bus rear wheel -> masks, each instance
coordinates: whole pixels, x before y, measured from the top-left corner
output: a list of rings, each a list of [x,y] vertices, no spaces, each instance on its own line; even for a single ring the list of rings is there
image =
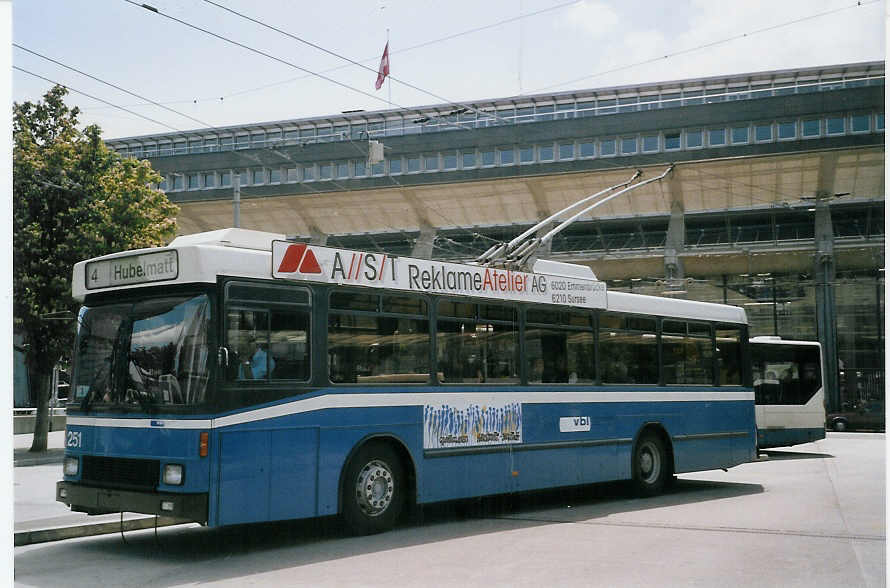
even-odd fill
[[[671,472],[667,459],[667,454],[663,440],[657,435],[651,432],[645,432],[640,437],[634,449],[632,460],[632,481],[634,492],[637,496],[646,497],[653,496],[661,493]]]
[[[342,515],[348,530],[357,536],[378,533],[391,529],[395,524],[401,512],[404,499],[404,472],[400,459],[392,449],[384,443],[372,442],[360,448],[350,461],[347,467],[343,485],[342,508]]]

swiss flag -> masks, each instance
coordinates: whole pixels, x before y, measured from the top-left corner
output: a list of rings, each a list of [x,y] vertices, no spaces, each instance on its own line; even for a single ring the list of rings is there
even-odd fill
[[[379,90],[383,85],[385,78],[390,72],[388,48],[388,41],[387,41],[381,60],[378,71],[378,75],[375,86],[375,89]]]

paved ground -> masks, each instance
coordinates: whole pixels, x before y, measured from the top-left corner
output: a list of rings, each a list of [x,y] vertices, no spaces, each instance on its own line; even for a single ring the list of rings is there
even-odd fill
[[[720,471],[683,475],[677,485],[663,496],[647,499],[629,499],[619,485],[611,484],[511,498],[489,499],[473,505],[440,505],[426,508],[423,523],[408,523],[390,533],[357,539],[343,535],[329,519],[215,529],[186,525],[159,530],[157,542],[152,531],[127,532],[126,545],[117,534],[17,547],[14,552],[16,583],[24,586],[175,585],[428,586],[802,586],[886,586],[885,493],[885,443],[883,434],[832,433],[823,441],[769,453],[769,460]],[[54,484],[59,465],[16,469],[16,526],[25,518],[50,514],[42,485]]]

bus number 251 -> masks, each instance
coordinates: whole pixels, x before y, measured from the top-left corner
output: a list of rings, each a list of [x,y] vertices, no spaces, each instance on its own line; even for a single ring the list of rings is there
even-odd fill
[[[66,446],[69,447],[79,448],[82,444],[82,431],[66,431]]]

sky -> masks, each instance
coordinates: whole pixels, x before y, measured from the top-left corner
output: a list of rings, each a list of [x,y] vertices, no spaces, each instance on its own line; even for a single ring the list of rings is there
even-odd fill
[[[183,130],[336,114],[346,110],[409,107],[570,90],[885,59],[886,1],[850,0],[696,0],[661,2],[638,0],[449,0],[367,0],[363,1],[225,0],[190,0],[146,0],[159,14],[124,0],[21,0],[13,3],[12,28],[13,43],[133,93],[128,94],[13,46],[13,65],[95,97],[71,92],[67,103],[81,107],[80,122],[99,124],[106,139]],[[13,69],[12,101],[37,101],[53,84]],[[227,11],[220,5],[367,66],[367,70]],[[375,91],[376,71],[388,37],[392,81]],[[268,55],[261,55],[218,38],[224,37]],[[112,107],[94,98],[131,110],[157,122]],[[213,33],[216,37],[161,15],[166,15]],[[331,78],[326,80],[298,68]]]

